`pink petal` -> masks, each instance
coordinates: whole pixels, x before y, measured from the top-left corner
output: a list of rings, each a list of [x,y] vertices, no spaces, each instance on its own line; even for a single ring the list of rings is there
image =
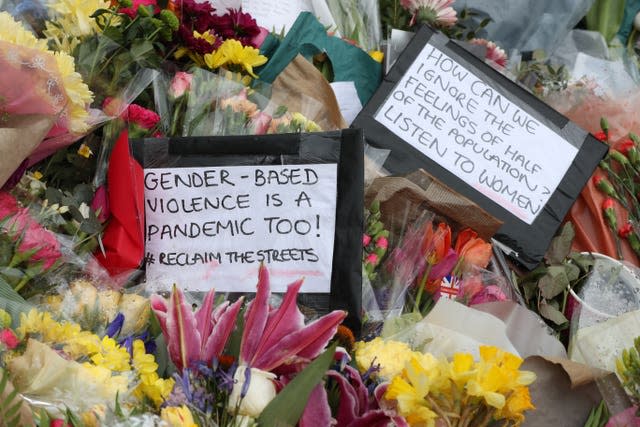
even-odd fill
[[[333,424],[331,414],[331,410],[328,401],[328,397],[323,383],[321,381],[312,391],[306,406],[298,423],[298,427],[330,426]]]
[[[265,328],[269,312],[269,308],[268,301],[270,294],[269,274],[267,269],[262,263],[259,269],[259,271],[256,297],[249,305],[245,315],[245,322],[240,351],[240,363],[255,367],[251,362],[256,355],[256,350],[259,344]]]
[[[367,389],[362,380],[362,378],[358,370],[347,364],[343,369],[343,373],[348,379],[350,384],[354,389],[359,403],[360,413],[364,412],[364,410],[368,407],[369,399],[369,394]]]
[[[340,395],[339,403],[336,418],[339,426],[347,426],[360,415],[360,407],[357,394],[355,390],[346,378],[336,371],[331,370],[326,374],[338,384]]]
[[[167,331],[165,338],[167,342],[170,356],[180,373],[184,368],[188,368],[192,362],[196,361],[200,354],[200,347],[201,337],[197,328],[197,322],[189,304],[185,302],[183,293],[174,285],[173,291],[171,295],[168,308],[166,325]]]
[[[241,298],[230,306],[226,308],[215,323],[209,336],[202,338],[207,341],[203,347],[203,351],[200,356],[200,359],[208,363],[215,357],[219,357],[223,352],[230,335],[235,327],[238,314],[243,302],[243,298]]]
[[[262,354],[256,354],[256,360],[250,366],[267,371],[271,371],[286,362],[297,356],[309,359],[312,359],[319,355],[330,339],[334,336],[338,326],[346,316],[346,312],[342,311],[335,311],[286,336],[272,347],[268,349]]]
[[[207,294],[204,299],[202,304],[196,312],[195,317],[197,323],[197,327],[203,342],[209,337],[214,326],[212,317],[212,313],[215,295],[215,290],[211,289]]]
[[[168,335],[166,323],[167,315],[167,309],[166,300],[162,297],[158,295],[152,295],[150,298],[151,307],[154,312],[159,323],[164,336],[167,337]]]
[[[450,273],[453,268],[457,262],[458,258],[457,254],[454,250],[450,248],[448,252],[444,258],[437,264],[433,266],[429,274],[429,281],[441,279]]]
[[[398,427],[409,427],[409,425],[403,417],[396,416],[392,418],[382,410],[373,410],[366,413],[346,426],[349,427],[386,427],[391,425]]]
[[[279,308],[270,313],[265,329],[255,353],[259,354],[264,351],[273,347],[285,336],[304,327],[304,317],[297,307],[296,297],[303,282],[303,278],[287,286],[287,291]]]

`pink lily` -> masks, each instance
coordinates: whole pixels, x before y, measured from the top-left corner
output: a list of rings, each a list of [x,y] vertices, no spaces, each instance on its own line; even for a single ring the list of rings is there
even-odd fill
[[[336,332],[338,326],[346,316],[346,312],[337,310],[330,313],[305,326],[303,316],[296,305],[296,298],[302,284],[302,279],[290,284],[279,308],[275,309],[270,309],[268,302],[270,294],[270,288],[268,271],[265,265],[260,265],[256,297],[251,301],[245,314],[245,322],[240,351],[240,364],[270,372],[286,364],[290,365],[296,362],[311,360],[319,355]]]
[[[206,296],[201,307],[194,314],[190,305],[186,303],[183,292],[174,285],[172,293],[168,301],[157,295],[151,296],[151,305],[157,317],[168,347],[170,358],[180,372],[194,363],[199,361],[210,363],[214,357],[220,357],[225,347],[227,341],[236,324],[236,319],[242,304],[242,298],[232,304],[227,301],[213,309],[215,292],[212,288]]]

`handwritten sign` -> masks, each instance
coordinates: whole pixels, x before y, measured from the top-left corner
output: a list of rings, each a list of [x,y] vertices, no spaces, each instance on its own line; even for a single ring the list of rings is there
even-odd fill
[[[578,152],[576,147],[514,103],[499,89],[488,84],[434,46],[426,44],[375,115],[375,119],[403,140],[529,225],[537,218],[567,172]]]
[[[272,275],[294,279],[305,276],[302,292],[328,293],[330,289],[336,215],[337,183],[337,164],[302,164],[297,165],[209,167],[145,169],[146,271],[148,284],[159,289],[169,289],[173,282],[194,291],[203,291],[215,287],[217,291],[234,292],[255,292],[256,271],[261,261],[269,265]]]

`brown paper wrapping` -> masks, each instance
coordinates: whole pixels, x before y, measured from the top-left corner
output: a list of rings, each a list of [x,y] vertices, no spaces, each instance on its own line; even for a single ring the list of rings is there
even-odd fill
[[[20,165],[39,144],[48,133],[54,122],[55,118],[43,115],[21,115],[12,117],[0,127],[0,187],[2,187],[7,180]]]
[[[447,222],[455,229],[469,227],[476,231],[480,237],[486,240],[490,239],[503,223],[494,217],[467,198],[454,191],[423,170],[419,170],[406,177],[386,177],[375,179],[366,192],[365,199],[368,207],[374,200],[380,201],[382,220],[389,229],[394,231],[399,232],[419,218],[425,210],[429,210],[438,216],[446,218]]]
[[[332,130],[343,129],[348,127],[341,113],[332,88],[323,76],[315,67],[301,55],[297,55],[280,74],[273,83],[272,87],[273,91],[272,101],[277,105],[286,105],[290,111],[299,112],[315,122],[325,130]],[[309,105],[310,101],[314,105]]]

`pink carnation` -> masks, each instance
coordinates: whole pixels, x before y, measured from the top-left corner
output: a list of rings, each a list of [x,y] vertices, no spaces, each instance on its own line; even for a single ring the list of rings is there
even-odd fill
[[[0,194],[0,220],[1,220],[16,213],[19,209],[19,207],[16,199],[10,194],[8,192],[2,191]]]
[[[380,237],[376,242],[376,246],[379,248],[386,249],[388,248],[388,240],[384,237]]]
[[[136,104],[130,104],[127,110],[128,121],[137,125],[144,129],[151,129],[156,126],[160,119],[159,115],[152,111],[140,106]]]
[[[374,253],[370,253],[366,258],[366,263],[373,264],[373,265],[377,264],[378,260],[378,256]]]
[[[0,331],[0,343],[4,344],[9,350],[11,350],[17,347],[20,341],[13,331],[10,329],[6,328]]]
[[[363,246],[368,246],[372,239],[370,235],[364,234],[363,237]]]
[[[190,89],[191,84],[193,76],[192,74],[184,72],[177,72],[174,77],[172,81],[170,86],[169,93],[172,97],[177,98],[181,96]]]

